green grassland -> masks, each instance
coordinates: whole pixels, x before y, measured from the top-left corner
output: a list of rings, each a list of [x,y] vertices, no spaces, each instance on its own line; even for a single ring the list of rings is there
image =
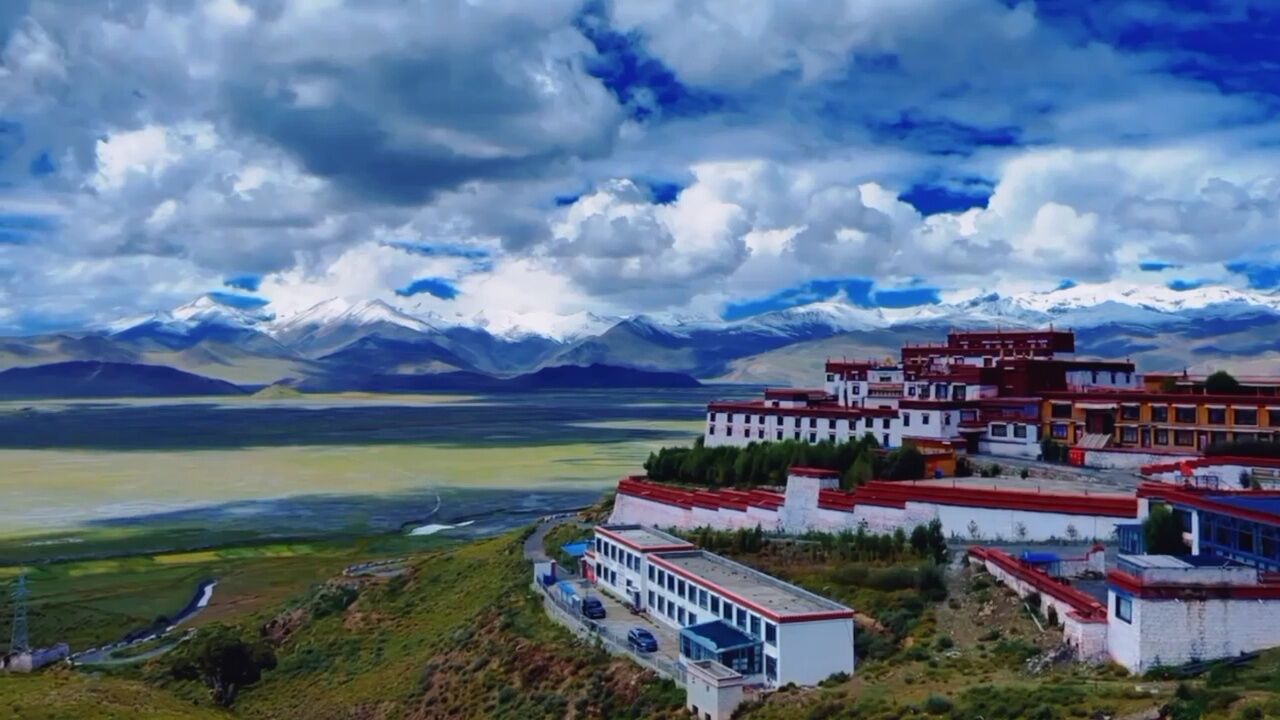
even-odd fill
[[[197,622],[225,621],[271,641],[279,664],[243,691],[229,712],[213,707],[203,685],[173,678],[164,656],[139,665],[82,671],[58,669],[29,676],[0,676],[0,715],[22,718],[106,717],[225,718],[682,718],[683,690],[574,637],[545,617],[521,554],[522,532],[466,543],[394,537],[248,545],[212,550],[44,565],[33,569],[33,632],[60,632],[89,641],[183,606],[200,578],[219,577],[213,603]],[[858,610],[860,661],[855,677],[831,679],[818,688],[785,688],[745,707],[738,716],[746,720],[802,718],[1000,720],[1062,720],[1105,717],[1132,720],[1163,706],[1174,719],[1243,720],[1280,716],[1280,652],[1270,652],[1239,668],[1216,667],[1198,678],[1132,677],[1115,666],[1062,663],[1032,674],[1025,665],[1061,641],[1061,629],[1037,625],[1019,600],[975,567],[952,568],[941,588],[924,559],[894,545],[877,556],[850,557],[812,540],[718,550],[853,605]],[[343,578],[340,569],[351,563],[378,557],[407,557],[406,573],[390,577]],[[583,531],[569,524],[548,534],[548,550],[582,536]]]
[[[68,718],[93,718],[97,720],[133,720],[144,718],[151,720],[227,720],[230,716],[226,712],[193,706],[190,702],[140,681],[108,677],[93,677],[72,671],[58,670],[23,676],[0,674],[0,716],[24,720],[64,720]]]
[[[254,635],[270,629],[279,663],[259,684],[243,692],[229,714],[212,706],[203,685],[171,678],[165,657],[144,664],[81,672],[54,670],[27,676],[0,677],[0,717],[12,708],[14,717],[248,717],[252,718],[443,717],[541,718],[582,717],[637,718],[677,717],[684,696],[674,685],[575,638],[546,618],[529,584],[531,573],[521,554],[520,532],[462,545],[407,548],[400,539],[375,538],[363,543],[276,544],[135,558],[80,562],[36,569],[31,587],[47,591],[33,596],[32,633],[59,633],[92,641],[183,606],[201,577],[219,577],[213,604],[198,616],[197,624],[216,620],[238,624]],[[397,577],[334,580],[343,566],[369,557],[409,557],[408,572]],[[359,588],[353,603],[336,609],[318,601],[335,582]]]
[[[431,550],[451,542],[444,538],[389,535],[352,539],[241,545],[208,550],[127,556],[103,559],[19,566],[0,567],[0,584],[8,585],[21,569],[27,576],[30,635],[37,645],[67,642],[76,651],[118,640],[127,632],[148,626],[160,616],[173,617],[188,604],[202,579],[216,579],[217,583],[210,605],[192,620],[196,624],[217,619],[233,618],[277,605],[340,572],[345,566],[363,560]],[[9,593],[0,594],[0,619],[12,615]]]

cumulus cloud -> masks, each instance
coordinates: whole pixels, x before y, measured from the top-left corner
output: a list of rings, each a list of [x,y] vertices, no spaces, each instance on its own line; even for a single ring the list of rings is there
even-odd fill
[[[551,0],[545,3],[377,0],[141,0],[131,3],[24,1],[0,4],[0,281],[6,329],[38,329],[163,308],[249,275],[279,315],[334,296],[379,299],[455,317],[542,316],[590,310],[611,314],[665,309],[716,312],[742,297],[764,297],[821,277],[875,277],[884,288],[925,281],[946,293],[1116,279],[1154,258],[1179,265],[1184,276],[1244,284],[1224,263],[1270,268],[1279,259],[1273,229],[1280,218],[1280,132],[1269,122],[1276,99],[1256,85],[1238,91],[1204,68],[1229,71],[1231,59],[1159,44],[1135,49],[1123,29],[1157,23],[1130,3],[1106,18],[991,0],[910,0],[894,3],[694,0]],[[901,197],[917,185],[973,188],[972,209],[925,214]],[[428,278],[457,291],[395,295]],[[1170,38],[1206,20],[1169,14]],[[678,196],[654,200],[649,186],[678,185]]]

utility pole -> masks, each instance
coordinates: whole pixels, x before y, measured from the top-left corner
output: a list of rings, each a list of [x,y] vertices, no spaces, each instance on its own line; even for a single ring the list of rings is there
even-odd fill
[[[10,653],[24,653],[30,651],[30,646],[27,617],[27,601],[28,593],[25,582],[25,573],[19,575],[15,586],[11,594],[14,605],[14,614],[10,647]]]

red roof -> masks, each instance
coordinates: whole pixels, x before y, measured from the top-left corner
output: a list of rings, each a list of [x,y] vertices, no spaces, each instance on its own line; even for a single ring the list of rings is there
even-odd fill
[[[788,474],[809,477],[815,477],[822,478],[839,476],[839,471],[822,468],[794,466],[789,469]]]
[[[1165,599],[1225,599],[1280,600],[1280,585],[1271,581],[1271,574],[1259,574],[1260,583],[1255,585],[1217,584],[1212,585],[1170,582],[1146,582],[1141,578],[1113,568],[1107,574],[1108,583],[1132,595],[1144,598]]]
[[[1137,497],[1113,494],[1068,494],[902,482],[872,481],[853,491],[823,490],[819,493],[819,508],[851,512],[859,505],[904,508],[907,502],[926,502],[945,505],[1020,510],[1079,515],[1092,515],[1132,519],[1137,517]],[[753,489],[749,491],[690,489],[628,477],[619,482],[618,492],[687,509],[696,507],[746,510],[747,505],[776,510],[784,504],[784,495],[771,490]]]
[[[1007,553],[997,549],[977,546],[969,549],[970,556],[989,562],[1030,585],[1043,595],[1047,595],[1070,606],[1079,619],[1086,621],[1105,620],[1107,613],[1106,608],[1096,599],[1080,590],[1051,577],[1041,569],[1024,563]]]

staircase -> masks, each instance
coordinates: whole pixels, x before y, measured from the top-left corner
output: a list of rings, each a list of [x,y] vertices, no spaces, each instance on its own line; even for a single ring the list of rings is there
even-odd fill
[[[1112,435],[1101,433],[1086,433],[1080,437],[1079,441],[1075,445],[1076,448],[1092,450],[1104,449],[1109,446],[1112,441]]]

